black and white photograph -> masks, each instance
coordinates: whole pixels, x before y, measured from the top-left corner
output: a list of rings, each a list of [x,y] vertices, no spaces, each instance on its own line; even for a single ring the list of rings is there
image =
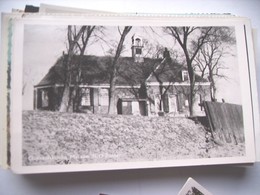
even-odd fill
[[[90,24],[53,24],[29,23],[23,25],[22,34],[22,62],[21,106],[22,110],[21,149],[21,163],[23,167],[62,165],[88,165],[103,164],[138,163],[151,163],[149,167],[159,166],[155,163],[166,162],[167,166],[181,166],[183,161],[187,165],[199,160],[197,164],[205,163],[218,164],[218,160],[224,159],[222,163],[234,163],[237,157],[241,163],[247,158],[252,159],[252,154],[247,153],[252,146],[248,147],[246,143],[251,142],[245,136],[245,122],[244,103],[247,98],[243,97],[243,87],[248,84],[249,80],[241,80],[241,76],[248,68],[246,63],[242,70],[238,52],[241,48],[237,38],[241,34],[235,25],[185,25],[181,26],[167,25],[120,25],[106,25],[90,22]],[[246,54],[246,49],[241,50]]]
[[[211,193],[196,181],[192,178],[188,178],[188,179],[184,185],[181,190],[178,194],[179,195],[212,195],[212,193]]]
[[[191,187],[190,191],[189,189],[188,192],[187,191],[186,195],[206,195],[203,193],[195,187]]]

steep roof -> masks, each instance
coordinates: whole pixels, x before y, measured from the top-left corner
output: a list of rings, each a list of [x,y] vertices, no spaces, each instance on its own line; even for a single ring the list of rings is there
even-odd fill
[[[155,59],[145,58],[143,63],[135,63],[132,57],[121,57],[118,61],[119,65],[117,82],[115,83],[118,85],[137,85],[145,81],[145,80],[150,74],[154,68],[160,63],[162,59]],[[90,84],[94,85],[109,84],[111,70],[111,66],[113,58],[109,56],[97,56],[88,55],[82,56],[81,65],[81,73],[82,71],[81,82],[83,84]],[[67,56],[61,56],[57,61],[50,69],[49,71],[43,78],[36,86],[42,86],[58,84],[64,84],[65,78],[65,67],[63,63]],[[73,74],[77,71],[76,65],[79,64],[80,58],[79,56],[74,56],[71,72]],[[72,81],[72,83],[75,83],[75,77]]]
[[[153,74],[158,71],[162,71],[162,66],[164,73],[159,74],[160,78],[164,81],[174,76],[180,82],[181,76],[176,77],[179,73],[185,67],[172,61],[167,63],[161,59],[144,58],[144,62],[140,63],[134,61],[133,57],[121,57],[118,61],[119,65],[118,74],[116,85],[121,86],[131,86],[138,85],[146,81],[148,82],[157,81]],[[111,70],[111,66],[113,58],[109,56],[98,56],[86,55],[81,57],[79,56],[74,56],[72,62],[73,62],[72,67],[70,71],[72,75],[76,75],[78,63],[81,62],[81,82],[79,82],[83,84],[96,85],[100,85],[109,84]],[[49,71],[44,77],[35,87],[44,86],[58,84],[64,84],[65,78],[65,70],[64,61],[67,57],[66,55],[59,58],[55,64],[51,67]],[[76,83],[76,78],[77,77],[73,76],[72,83]]]

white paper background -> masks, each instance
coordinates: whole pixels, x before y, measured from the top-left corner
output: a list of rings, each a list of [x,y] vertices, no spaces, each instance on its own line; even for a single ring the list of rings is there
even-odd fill
[[[214,194],[228,195],[237,194],[257,194],[260,190],[259,180],[260,174],[260,163],[256,163],[253,167],[241,167],[217,166],[160,169],[127,171],[113,171],[101,172],[79,173],[53,174],[42,175],[20,176],[14,175],[8,171],[0,170],[0,194],[87,194],[92,195],[103,193],[114,195],[149,195],[159,195],[177,194],[177,193],[190,175]],[[253,27],[259,30],[260,26],[260,14],[259,10],[260,6],[260,1],[256,0],[244,1],[246,0],[188,0],[176,1],[164,0],[152,1],[145,0],[141,1],[135,0],[125,0],[103,1],[99,0],[91,1],[47,0],[37,1],[30,0],[26,1],[22,0],[17,1],[7,0],[0,0],[0,12],[8,12],[13,8],[18,8],[23,9],[25,4],[39,5],[41,3],[57,4],[58,5],[117,12],[134,12],[157,13],[210,13],[214,12],[223,13],[230,13],[251,18]],[[257,34],[255,43],[256,50],[256,65],[258,84],[258,89],[260,89],[260,82],[259,78],[260,74],[260,56],[259,47],[260,43],[259,34]]]

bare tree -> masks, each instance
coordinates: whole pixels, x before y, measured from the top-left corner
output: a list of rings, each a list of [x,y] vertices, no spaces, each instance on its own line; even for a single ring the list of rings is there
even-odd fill
[[[204,44],[208,42],[208,37],[214,33],[213,31],[213,27],[167,27],[166,26],[165,31],[170,35],[177,41],[184,53],[188,70],[188,72],[190,80],[190,87],[189,106],[189,110],[191,117],[193,114],[193,110],[195,91],[195,74],[193,62],[198,53],[200,49]]]
[[[118,70],[120,66],[120,64],[118,64],[118,60],[120,56],[123,49],[123,45],[125,38],[132,28],[131,26],[125,26],[122,32],[121,31],[119,27],[118,28],[119,33],[121,37],[120,36],[120,41],[119,41],[116,52],[111,65],[110,83],[109,94],[109,104],[108,113],[111,114],[116,114],[115,89],[116,89],[115,87],[117,79],[118,74]]]
[[[87,45],[89,41],[90,37],[93,32],[95,28],[95,26],[83,26],[79,27],[79,31],[77,26],[73,26],[69,25],[68,28],[67,32],[68,48],[67,55],[63,55],[63,64],[65,68],[65,74],[64,85],[63,94],[59,110],[60,112],[64,112],[73,111],[72,104],[72,98],[73,92],[72,94],[71,87],[73,83],[74,83],[77,89],[77,84],[80,80],[81,74],[81,60],[79,60],[77,65],[74,56],[78,54],[82,57],[83,56]],[[76,71],[76,76],[75,74]]]
[[[195,59],[196,65],[195,63],[195,68],[199,70],[201,73],[201,77],[206,78],[208,79],[211,84],[210,86],[211,88],[211,99],[212,101],[216,101],[216,94],[217,90],[216,81],[221,78],[228,79],[228,77],[222,71],[228,68],[226,64],[223,64],[222,59],[222,58],[233,53],[230,52],[230,45],[233,45],[235,42],[234,33],[234,29],[229,27],[218,27],[220,28],[216,28],[215,34],[212,36],[208,37],[208,42],[200,48],[199,52]]]
[[[153,45],[155,44],[149,43],[150,42],[146,39],[144,39],[143,42],[145,46],[145,50],[146,50],[143,56],[146,57],[150,57],[154,59],[157,59],[162,58],[163,54],[163,52],[165,48],[163,45],[159,44]]]
[[[89,43],[92,33],[93,35],[94,30],[99,29],[101,27],[91,26],[87,26],[85,30],[82,34],[81,36],[81,40],[77,42],[77,47],[79,51],[79,55],[78,58],[79,58],[75,65],[74,75],[75,79],[75,83],[73,89],[72,96],[71,100],[73,101],[73,111],[74,111],[78,112],[81,99],[81,94],[79,86],[81,84],[82,80],[82,71],[83,59],[86,48]]]
[[[180,82],[180,78],[179,75],[182,70],[183,70],[182,66],[177,66],[172,64],[175,64],[170,57],[171,56],[164,56],[163,60],[161,62],[156,68],[152,70],[152,73],[156,79],[159,84],[159,108],[160,112],[167,112],[168,110],[168,102],[166,97],[167,97],[168,90],[172,87],[175,82]]]

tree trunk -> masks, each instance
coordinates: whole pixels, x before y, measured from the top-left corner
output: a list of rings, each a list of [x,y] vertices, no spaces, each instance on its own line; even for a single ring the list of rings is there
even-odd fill
[[[122,32],[120,40],[117,48],[115,56],[112,63],[112,69],[110,81],[109,96],[109,103],[108,114],[117,114],[115,94],[116,88],[117,75],[119,67],[118,63],[117,63],[123,48],[123,44],[126,36],[130,31],[132,27],[130,26],[125,26],[123,32]]]
[[[160,112],[163,112],[163,99],[164,101],[163,92],[163,87],[162,82],[159,82],[159,86],[160,98],[159,106]]]
[[[109,104],[108,113],[111,114],[117,114],[116,107],[116,101],[115,92],[116,88],[115,87],[116,81],[116,77],[114,77],[110,83],[109,96]]]
[[[187,63],[189,76],[190,80],[190,89],[189,104],[189,111],[190,116],[193,116],[194,104],[195,88],[195,74],[192,66],[192,62],[188,59],[187,58]]]
[[[190,89],[189,104],[189,108],[190,116],[193,116],[194,112],[193,113],[194,107],[194,84],[196,83],[191,82],[190,85]]]
[[[68,112],[69,108],[68,110],[69,106],[70,100],[70,92],[69,85],[66,85],[64,88],[63,94],[60,107],[59,111],[62,112]]]
[[[69,109],[71,101],[71,92],[70,88],[71,82],[71,73],[70,66],[72,59],[72,55],[73,55],[71,51],[69,49],[67,60],[65,56],[64,55],[64,60],[65,60],[63,65],[64,65],[67,70],[66,71],[65,76],[65,80],[63,92],[62,98],[60,106],[59,112],[67,112],[72,109]]]
[[[77,42],[78,42],[83,32],[85,31],[86,27],[87,26],[82,26],[78,33],[75,35],[73,35],[73,33],[72,26],[68,26],[68,32],[67,34],[69,46],[68,50],[67,59],[65,55],[64,58],[63,66],[65,66],[66,73],[65,74],[65,80],[64,85],[63,94],[61,102],[59,111],[62,112],[66,112],[73,111],[72,105],[71,94],[71,90],[70,90],[72,79],[71,81],[72,73],[71,67],[72,65],[72,58],[75,54],[74,52],[76,45],[77,47]]]
[[[214,80],[211,82],[210,89],[211,101],[214,102],[218,101],[216,99],[216,93],[217,89],[215,85]]]

